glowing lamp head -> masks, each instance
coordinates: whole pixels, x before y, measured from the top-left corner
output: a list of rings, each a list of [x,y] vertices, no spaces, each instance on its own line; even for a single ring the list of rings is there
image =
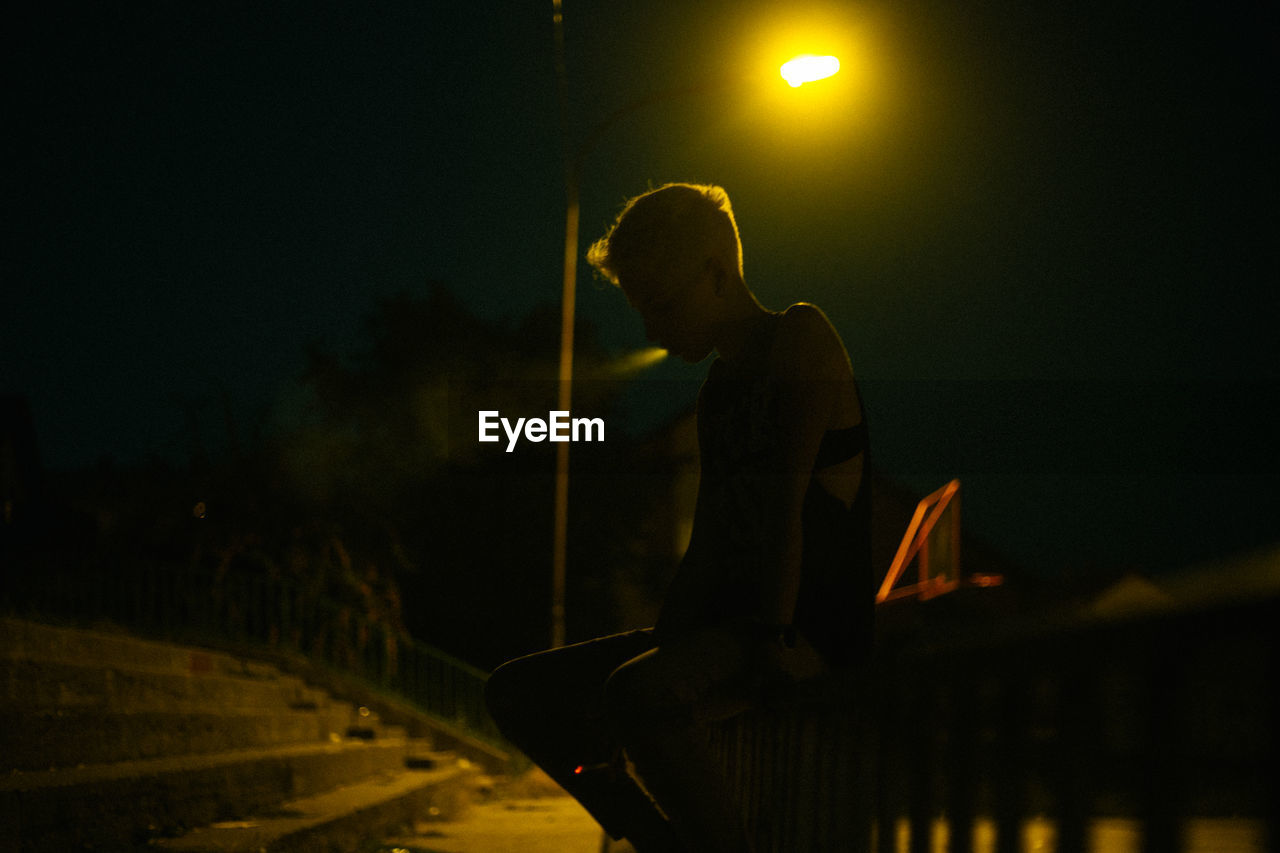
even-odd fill
[[[806,54],[793,58],[782,65],[780,71],[781,75],[791,87],[798,87],[806,83],[826,78],[838,73],[840,66],[839,60],[834,56],[819,56]]]

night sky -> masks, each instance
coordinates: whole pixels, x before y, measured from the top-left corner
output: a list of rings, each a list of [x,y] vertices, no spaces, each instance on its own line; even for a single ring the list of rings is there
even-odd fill
[[[747,282],[769,308],[804,299],[822,305],[844,337],[867,402],[877,467],[922,494],[957,476],[963,481],[965,524],[1032,570],[1047,575],[1120,565],[1160,571],[1280,540],[1273,419],[1276,406],[1274,35],[1257,3],[1216,10],[1149,3],[802,3],[564,2],[571,140],[631,98],[742,69],[769,73],[792,52],[838,53],[845,70],[826,84],[791,91],[779,80],[657,102],[614,126],[584,163],[582,245],[600,235],[627,196],[672,179],[720,182],[733,196],[745,245]],[[358,347],[364,318],[383,297],[445,284],[480,315],[516,322],[536,305],[559,302],[564,196],[550,1],[525,3],[53,4],[7,27],[9,252],[0,321],[0,390],[27,395],[47,468],[183,457],[185,411],[200,410],[216,425],[223,397],[242,410],[288,419],[309,340]],[[623,299],[582,269],[578,313],[619,354],[645,342]],[[705,368],[665,362],[642,377],[655,414],[687,405]]]

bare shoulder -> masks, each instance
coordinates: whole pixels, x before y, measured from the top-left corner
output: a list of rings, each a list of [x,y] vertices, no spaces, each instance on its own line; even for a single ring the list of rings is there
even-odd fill
[[[780,317],[775,351],[779,368],[794,375],[814,375],[830,378],[847,373],[849,369],[848,355],[838,333],[824,312],[817,305],[801,302],[789,306]]]
[[[798,302],[791,305],[782,312],[784,326],[788,325],[813,329],[824,328],[834,331],[826,314],[816,305],[806,302]]]

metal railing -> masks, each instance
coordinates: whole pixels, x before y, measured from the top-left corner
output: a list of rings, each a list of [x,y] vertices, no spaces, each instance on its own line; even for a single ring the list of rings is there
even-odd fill
[[[338,603],[296,583],[249,572],[214,572],[169,564],[136,562],[110,569],[93,567],[74,570],[8,566],[0,579],[0,611],[88,624],[108,622],[151,636],[172,641],[258,649],[274,658],[294,656],[351,677],[382,693],[394,695],[434,719],[498,748],[507,748],[486,709],[483,694],[487,674],[464,661],[367,618],[358,605]]]
[[[1234,843],[1219,839],[1213,850],[1261,851],[1280,838],[1276,803],[1280,794],[1280,711],[1275,684],[1280,596],[1112,620],[1068,612],[1043,618],[963,619],[879,647],[872,669],[792,706],[764,710],[724,723],[713,737],[713,755],[726,772],[728,788],[743,806],[760,851],[841,851],[987,853],[1026,850],[1168,853],[1201,849],[1196,837],[1232,835]]]
[[[969,830],[986,822],[997,850],[1017,849],[1031,818],[1051,823],[1059,851],[1093,849],[1090,839],[1109,821],[1132,820],[1144,851],[1181,851],[1191,822],[1229,819],[1274,827],[1277,743],[1275,694],[1272,685],[1277,650],[1275,626],[1280,600],[1273,598],[1111,620],[1087,616],[993,626],[980,624],[908,645],[884,662],[878,693],[880,823],[909,825],[912,851],[926,849],[932,825],[943,816],[953,826],[951,850],[979,849]]]

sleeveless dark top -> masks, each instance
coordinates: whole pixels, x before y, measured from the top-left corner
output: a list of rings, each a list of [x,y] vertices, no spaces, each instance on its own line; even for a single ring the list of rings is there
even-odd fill
[[[677,600],[664,603],[663,617],[670,621],[726,622],[751,613],[751,591],[746,583],[763,551],[759,534],[764,528],[758,496],[767,467],[777,462],[776,398],[766,375],[778,317],[768,322],[732,369],[719,358],[713,363],[698,399],[698,433],[701,462],[700,490],[705,507],[696,536],[703,538],[699,562],[681,567],[681,572],[698,574],[672,585]],[[795,626],[832,664],[854,664],[869,655],[873,639],[874,580],[871,567],[869,442],[864,411],[858,425],[825,432],[814,462],[815,472],[863,453],[862,476],[855,499],[849,506],[812,479],[803,500],[803,552]]]

